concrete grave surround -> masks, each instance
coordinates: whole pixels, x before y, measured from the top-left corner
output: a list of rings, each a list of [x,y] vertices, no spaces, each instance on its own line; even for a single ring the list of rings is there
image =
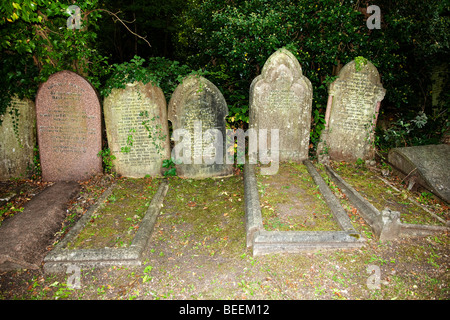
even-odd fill
[[[371,228],[378,240],[382,242],[405,237],[420,237],[440,234],[450,231],[449,226],[447,222],[440,217],[430,212],[433,217],[441,222],[443,226],[420,224],[415,224],[403,223],[401,220],[401,213],[397,211],[393,211],[387,207],[380,211],[376,208],[341,177],[328,166],[325,166],[327,174],[340,190],[344,193],[355,208],[357,208],[360,215]],[[390,185],[391,189],[394,186]],[[387,182],[382,179],[385,183]]]
[[[308,158],[308,154],[312,105],[312,83],[302,73],[302,69],[298,61],[292,53],[283,48],[271,55],[266,62],[260,75],[255,78],[250,86],[249,117],[249,127],[256,130],[267,129],[268,134],[271,129],[279,129],[279,153],[280,161],[290,160],[301,161]],[[271,147],[270,134],[268,135],[267,147]]]
[[[389,150],[388,161],[396,168],[398,172],[404,179],[409,181],[410,185],[418,183],[434,193],[446,201],[450,203],[450,145],[444,144],[439,145],[431,145],[397,148]]]
[[[323,250],[348,249],[362,247],[366,242],[354,228],[346,212],[343,208],[340,203],[321,176],[308,159],[303,162],[318,188],[324,200],[330,208],[334,218],[341,229],[340,231],[269,231],[265,230],[263,223],[257,183],[255,173],[254,165],[248,164],[244,165],[245,219],[246,221],[246,231],[247,247],[251,248],[254,256],[276,253],[293,253]]]
[[[111,185],[76,223],[65,236],[44,258],[44,264],[43,268],[45,273],[65,273],[70,266],[76,266],[80,268],[85,268],[115,266],[137,266],[142,265],[142,256],[144,252],[148,247],[154,227],[162,207],[165,196],[169,188],[169,181],[163,180],[160,185],[149,206],[129,247],[114,248],[108,247],[97,249],[71,249],[69,244],[73,243],[99,209],[106,203],[109,196],[111,195],[116,184]]]
[[[343,67],[339,73],[338,78],[329,86],[329,96],[325,118],[326,122],[325,128],[322,132],[321,139],[318,148],[319,159],[324,154],[329,156],[331,160],[355,162],[358,158],[363,160],[372,159],[374,155],[373,137],[380,105],[385,95],[385,90],[382,86],[379,74],[375,66],[369,61],[365,64],[362,63],[358,72],[356,69],[355,61],[351,61]]]
[[[116,158],[113,162],[115,172],[127,177],[139,178],[148,175],[155,177],[161,176],[162,160],[170,158],[169,134],[167,118],[167,107],[164,95],[160,88],[148,83],[135,82],[126,85],[126,89],[113,89],[109,96],[104,99],[104,111],[105,123],[109,147],[112,153]],[[127,140],[130,135],[133,139],[133,143],[128,152],[121,152],[121,148],[127,146]]]
[[[14,117],[9,113],[13,108],[10,106],[2,117],[3,122],[0,126],[0,180],[6,180],[12,178],[27,177],[27,167],[33,164],[33,150],[36,144],[36,115],[34,102],[28,99],[21,100],[16,97],[12,97],[12,105],[19,111],[17,136],[14,130],[13,121]]]
[[[172,122],[173,130],[183,129],[190,133],[191,141],[191,149],[190,164],[184,163],[177,165],[177,175],[188,178],[200,179],[210,177],[219,177],[228,176],[233,173],[232,164],[226,164],[226,126],[225,119],[228,114],[228,106],[222,94],[216,86],[211,82],[203,77],[197,76],[189,76],[177,87],[172,96],[169,103],[168,119]],[[219,141],[216,150],[222,153],[213,164],[205,161],[205,156],[210,155],[212,160],[218,154],[209,152],[215,141]],[[209,129],[215,129],[220,132],[222,141],[208,135]],[[184,136],[180,141],[174,143],[176,149],[178,143],[183,143]],[[201,126],[196,127],[196,122],[201,120]],[[179,158],[177,152],[175,152],[175,158]]]
[[[60,181],[83,180],[88,179],[93,175],[102,172],[102,161],[98,154],[101,150],[101,107],[96,91],[87,80],[71,71],[61,71],[50,76],[48,80],[40,86],[36,98],[37,129],[43,181]]]

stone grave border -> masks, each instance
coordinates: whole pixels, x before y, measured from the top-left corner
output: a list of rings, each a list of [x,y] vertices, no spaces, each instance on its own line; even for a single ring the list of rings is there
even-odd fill
[[[377,209],[367,200],[363,197],[341,177],[327,165],[325,165],[326,170],[328,175],[347,197],[352,204],[356,207],[363,218],[369,225],[377,238],[382,241],[393,240],[398,238],[412,236],[411,237],[436,235],[450,230],[449,226],[440,226],[420,224],[416,224],[402,223],[400,219],[400,212],[391,211],[387,208],[381,212]],[[444,220],[430,212],[429,212],[434,218],[446,224]],[[384,179],[381,180],[386,183]]]
[[[141,257],[144,250],[148,244],[155,224],[169,186],[168,180],[164,179],[161,183],[150,204],[129,247],[123,248],[81,249],[67,249],[67,245],[75,239],[88,223],[94,213],[103,206],[116,185],[115,183],[108,188],[97,201],[94,205],[92,205],[71,230],[67,234],[44,259],[44,273],[55,273],[66,272],[67,268],[72,265],[82,268],[85,267],[99,267],[117,265],[141,265]]]
[[[366,241],[361,236],[354,228],[346,212],[342,207],[339,201],[309,160],[304,160],[303,163],[319,189],[325,201],[331,210],[336,221],[342,230],[340,231],[265,231],[263,224],[255,173],[253,165],[246,163],[244,167],[245,216],[246,222],[246,229],[247,247],[252,248],[253,256],[256,256],[273,253],[293,253],[333,249],[341,249],[358,248],[364,245]]]

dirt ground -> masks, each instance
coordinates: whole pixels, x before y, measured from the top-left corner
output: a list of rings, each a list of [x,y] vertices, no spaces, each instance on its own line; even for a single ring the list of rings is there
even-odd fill
[[[141,266],[133,267],[120,266],[82,270],[70,270],[64,274],[46,274],[41,270],[23,270],[0,273],[0,300],[7,300],[182,300],[186,299],[201,300],[378,300],[446,300],[450,299],[449,246],[448,234],[417,238],[408,238],[381,243],[374,238],[370,229],[349,204],[346,208],[355,227],[368,242],[363,248],[350,250],[322,251],[298,254],[275,254],[253,258],[251,250],[246,247],[243,174],[238,172],[231,178],[197,180],[170,178],[170,186],[153,232],[149,247],[145,251]],[[55,235],[55,242],[61,238],[87,209],[115,179],[108,175],[101,175],[82,183],[82,193],[68,205],[67,218],[59,233]],[[2,191],[15,190],[16,196],[0,203],[2,220],[13,214],[20,214],[20,207],[44,187],[42,183],[29,181],[14,181],[1,184]],[[449,213],[447,205],[427,195],[427,208],[447,218]],[[285,180],[286,189],[298,193],[298,189]],[[411,197],[419,200],[422,193],[405,191]],[[272,189],[269,183],[264,189],[268,192]],[[16,191],[26,185],[26,192]],[[297,223],[296,230],[301,230],[301,223]],[[380,172],[380,168],[375,168],[376,175]],[[397,187],[404,189],[398,180]],[[338,196],[340,190],[334,190]]]

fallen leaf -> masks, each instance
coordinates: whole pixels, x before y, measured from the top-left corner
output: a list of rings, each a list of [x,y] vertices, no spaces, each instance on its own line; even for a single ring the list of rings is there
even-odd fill
[[[190,201],[186,204],[190,207],[195,207],[197,204],[195,202],[191,201]]]

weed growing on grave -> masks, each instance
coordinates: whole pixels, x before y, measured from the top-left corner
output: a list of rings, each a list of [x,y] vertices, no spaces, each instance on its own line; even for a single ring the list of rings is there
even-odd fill
[[[33,180],[39,180],[41,176],[42,171],[41,168],[40,163],[39,148],[37,144],[33,149],[33,160],[32,164],[28,165],[27,170]]]
[[[136,131],[134,128],[130,128],[132,129],[129,129],[129,133],[127,137],[126,146],[121,148],[120,152],[124,153],[128,153],[131,151],[131,147],[132,147],[134,142],[133,133],[137,132]]]
[[[101,150],[98,154],[98,156],[102,158],[104,172],[108,174],[112,174],[113,172],[112,167],[113,169],[113,162],[116,158],[112,153],[110,149],[108,148]]]
[[[162,164],[163,168],[167,168],[169,170],[167,170],[162,174],[166,177],[172,177],[177,175],[176,168],[175,164],[179,164],[179,162],[173,158],[169,158],[171,159],[165,159]]]
[[[148,111],[141,111],[139,116],[145,119],[142,120],[142,124],[148,134],[148,137],[151,141],[155,148],[157,153],[162,157],[162,151],[164,148],[164,143],[166,139],[166,135],[162,134],[162,124],[156,124],[155,121],[160,118],[157,116],[150,119],[149,116]]]
[[[363,66],[367,64],[368,60],[362,56],[357,56],[355,59],[355,69],[356,71],[360,71],[361,70]]]

